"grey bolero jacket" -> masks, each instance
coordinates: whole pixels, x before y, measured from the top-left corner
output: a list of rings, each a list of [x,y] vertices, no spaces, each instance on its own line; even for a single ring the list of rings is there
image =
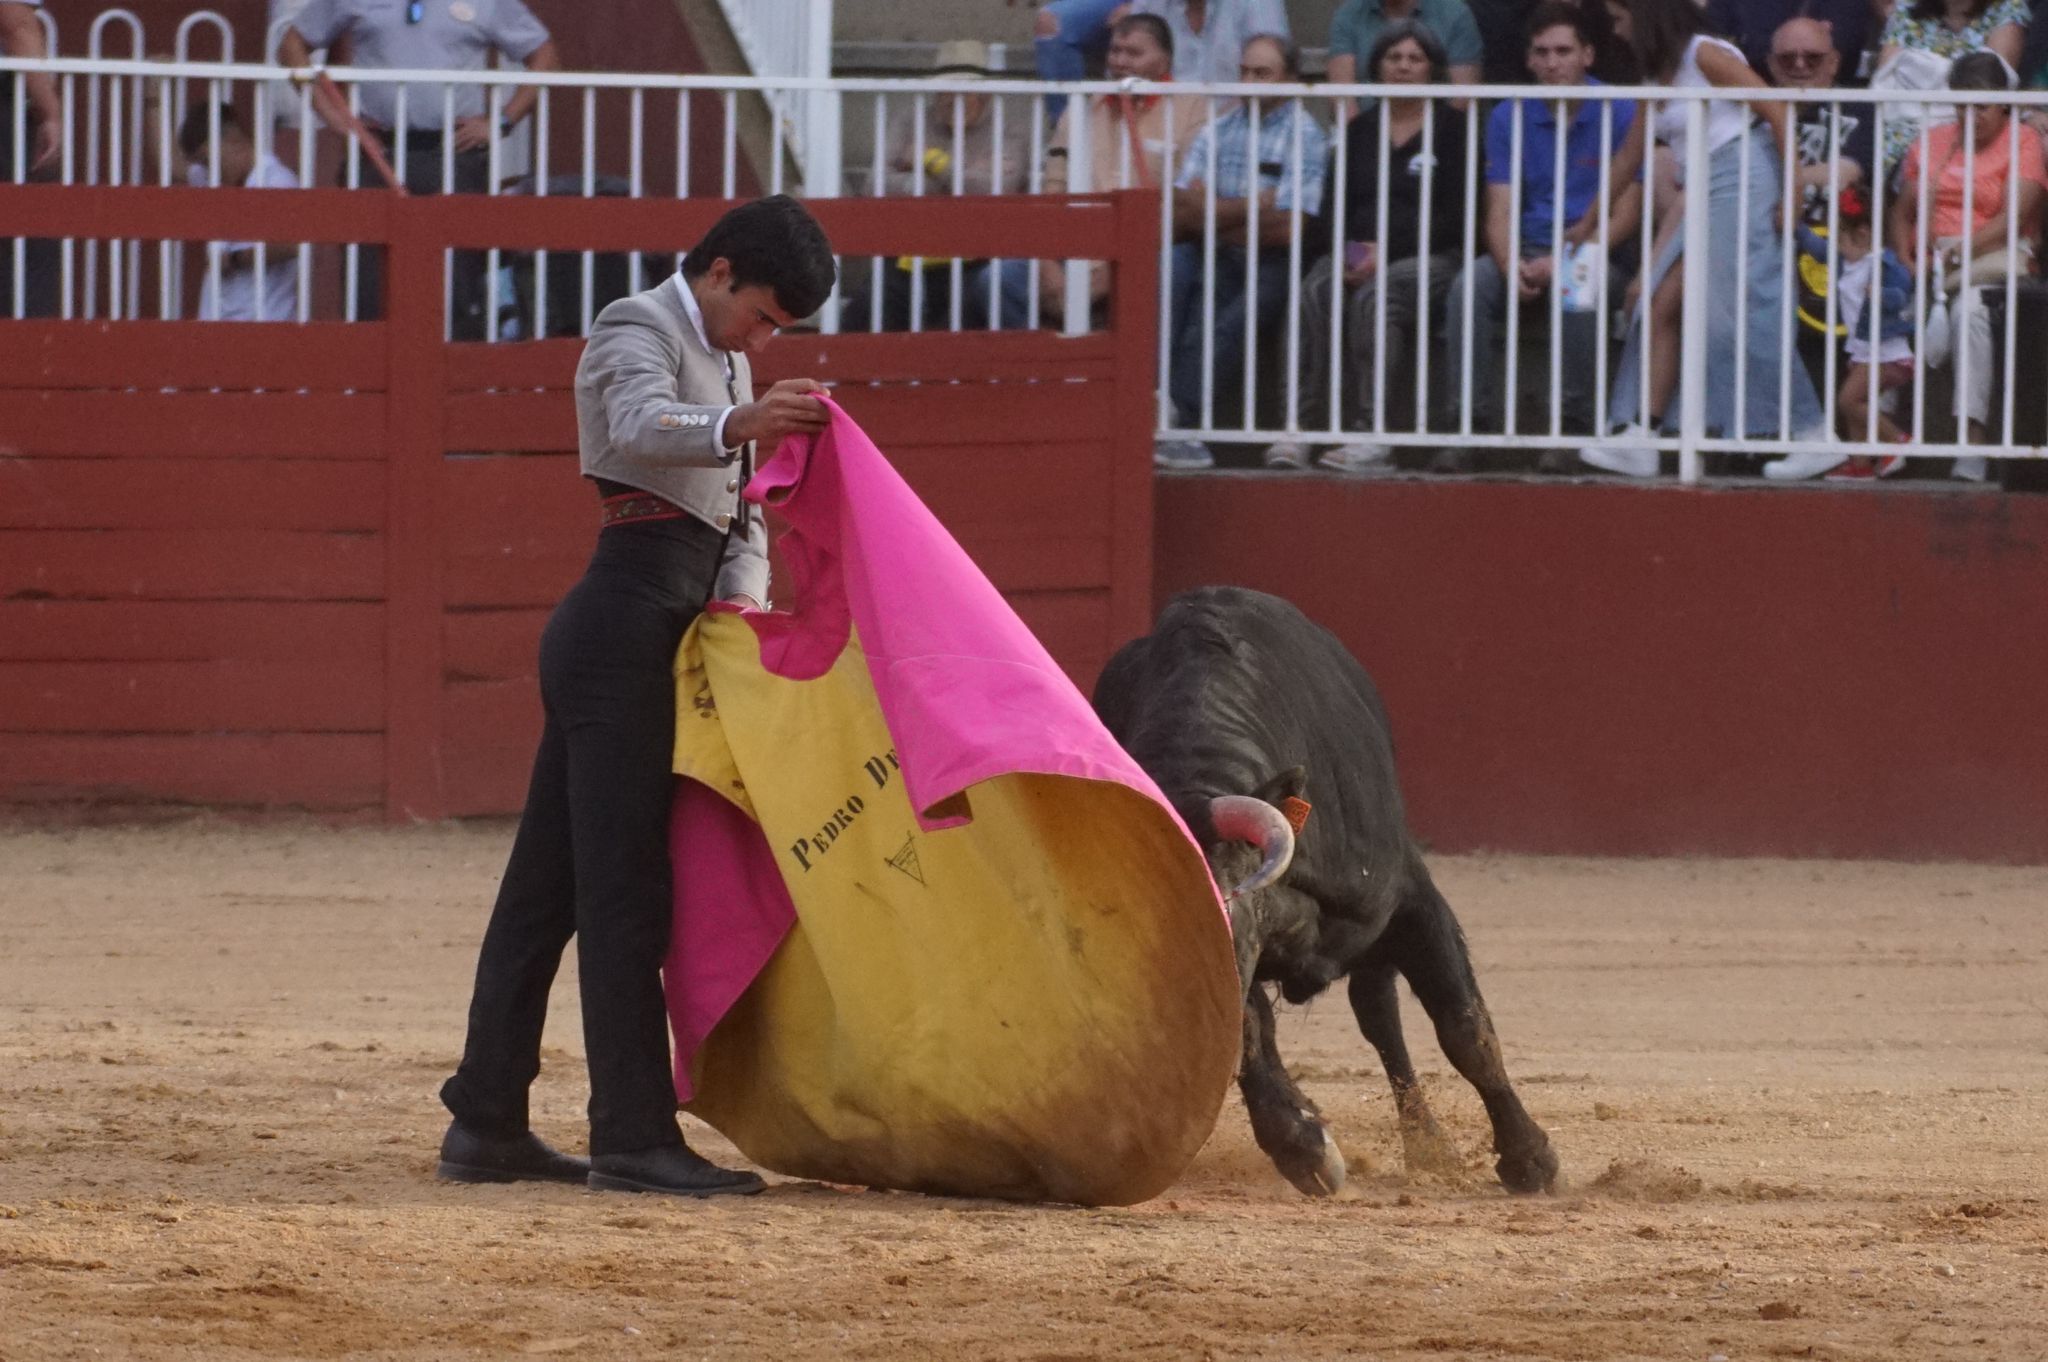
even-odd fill
[[[752,400],[751,372],[744,354],[731,354],[732,378],[727,384],[724,356],[701,343],[671,278],[652,288],[617,300],[605,308],[594,322],[574,378],[581,472],[659,495],[722,532],[732,525],[739,509],[739,494],[752,459],[717,447],[716,433],[722,412]],[[743,517],[745,532],[732,531],[716,582],[716,598],[744,593],[766,604],[769,578],[765,528],[758,513]]]

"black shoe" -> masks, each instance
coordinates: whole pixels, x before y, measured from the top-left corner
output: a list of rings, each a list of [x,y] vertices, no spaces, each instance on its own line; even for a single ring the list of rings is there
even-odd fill
[[[482,1135],[457,1121],[450,1124],[441,1146],[437,1176],[444,1180],[469,1183],[505,1183],[519,1181],[585,1183],[590,1171],[589,1161],[557,1152],[529,1131],[515,1136]]]
[[[764,1181],[755,1173],[723,1169],[698,1155],[680,1143],[618,1154],[596,1155],[586,1182],[592,1190],[644,1192],[696,1197],[757,1194],[766,1188]]]

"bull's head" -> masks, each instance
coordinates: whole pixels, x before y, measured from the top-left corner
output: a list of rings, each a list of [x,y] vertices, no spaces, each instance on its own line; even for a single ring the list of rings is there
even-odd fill
[[[1217,796],[1210,800],[1206,811],[1212,836],[1205,847],[1213,876],[1224,891],[1236,946],[1241,980],[1249,987],[1253,966],[1262,945],[1266,915],[1261,902],[1284,878],[1292,862],[1296,845],[1295,829],[1279,806],[1282,800],[1299,797],[1305,785],[1305,772],[1297,766],[1267,781],[1254,794]]]

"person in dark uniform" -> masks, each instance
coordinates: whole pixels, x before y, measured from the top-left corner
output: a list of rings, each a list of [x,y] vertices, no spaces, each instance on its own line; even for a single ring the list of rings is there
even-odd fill
[[[731,209],[688,254],[680,271],[656,287],[611,303],[594,322],[575,381],[582,472],[599,490],[602,527],[589,569],[554,612],[541,638],[539,671],[545,722],[524,811],[480,954],[462,1062],[440,1093],[454,1118],[441,1147],[440,1177],[462,1181],[587,1181],[592,1188],[704,1195],[760,1191],[757,1175],[720,1169],[689,1150],[678,1126],[661,970],[671,931],[672,879],[668,840],[675,720],[674,659],[685,630],[712,598],[762,605],[769,577],[761,519],[738,495],[752,474],[752,449],[773,450],[784,436],[822,430],[829,416],[813,380],[784,380],[754,401],[746,353],[825,303],[835,279],[833,250],[814,218],[791,197],[777,196]],[[590,1161],[559,1154],[528,1129],[528,1088],[536,1076],[548,991],[570,936],[576,935],[590,1091]]]

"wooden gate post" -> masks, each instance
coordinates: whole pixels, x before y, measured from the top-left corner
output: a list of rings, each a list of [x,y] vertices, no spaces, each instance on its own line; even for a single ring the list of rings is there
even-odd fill
[[[388,348],[385,618],[385,811],[389,821],[445,817],[441,706],[443,690],[443,596],[440,497],[443,478],[446,344],[444,340],[443,234],[438,228],[440,200],[390,196],[384,325]]]
[[[1153,615],[1153,435],[1156,428],[1161,235],[1158,191],[1126,190],[1115,193],[1117,246],[1112,281],[1114,315],[1111,322],[1116,346],[1113,449],[1106,494],[1111,505],[1110,624],[1117,642],[1147,633]]]

